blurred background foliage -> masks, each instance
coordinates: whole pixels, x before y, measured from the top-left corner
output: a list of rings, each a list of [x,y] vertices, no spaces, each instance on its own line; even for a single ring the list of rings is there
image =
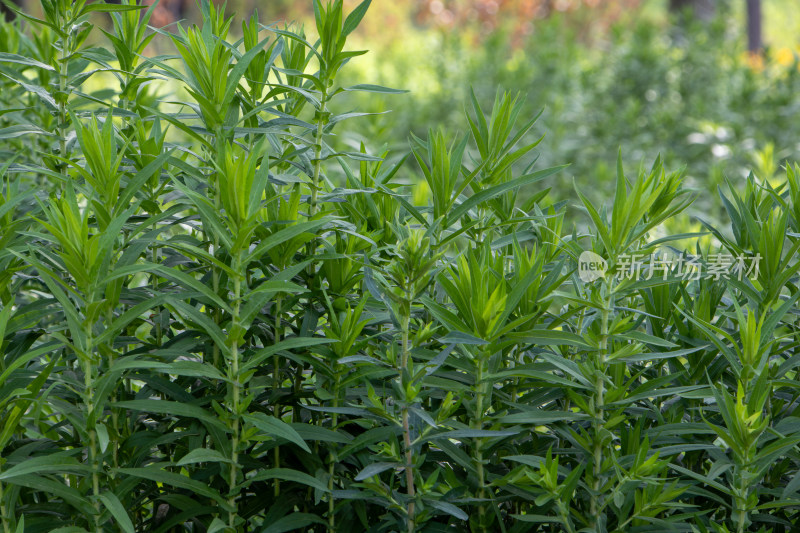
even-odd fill
[[[748,55],[743,1],[718,2],[715,17],[708,21],[678,17],[665,2],[460,2],[442,11],[443,1],[426,2],[428,13],[422,17],[417,2],[409,2],[406,18],[394,14],[402,4],[377,4],[372,18],[385,8],[398,27],[375,41],[383,44],[350,71],[354,77],[377,72],[379,83],[412,91],[405,97],[368,96],[371,102],[354,102],[353,108],[392,109],[392,113],[373,118],[367,139],[392,143],[394,132],[409,130],[421,135],[433,124],[445,124],[449,132],[464,129],[464,101],[472,85],[484,109],[490,107],[498,86],[527,95],[525,116],[544,111],[531,135],[547,135],[539,148],[543,165],[570,163],[569,172],[584,189],[594,190],[599,198],[609,193],[616,153],[621,146],[626,167],[635,168],[661,153],[670,166],[685,165],[689,184],[713,194],[702,194],[695,211],[719,213],[716,189],[725,176],[740,184],[752,168],[761,179],[770,179],[786,159],[797,158],[800,147],[798,44],[798,12],[795,2],[764,2],[764,53],[756,58]],[[556,198],[570,196],[571,180],[564,177]],[[490,10],[497,10],[492,18],[484,16]]]
[[[386,144],[398,157],[409,150],[404,131],[423,137],[431,126],[443,127],[451,139],[468,128],[463,109],[472,88],[484,110],[490,108],[499,88],[522,94],[526,101],[522,116],[542,115],[526,141],[546,135],[536,154],[543,165],[571,164],[551,193],[555,201],[572,197],[573,180],[600,201],[611,189],[617,152],[620,148],[625,166],[632,171],[661,154],[669,167],[686,166],[687,184],[702,191],[693,211],[716,221],[723,214],[716,188],[727,178],[741,185],[751,170],[763,181],[774,177],[786,160],[800,159],[800,11],[795,0],[762,0],[763,51],[756,55],[747,53],[746,0],[375,0],[353,40],[372,52],[354,61],[347,71],[352,81],[370,79],[382,85],[410,90],[404,96],[353,92],[345,105],[356,111],[392,111],[363,119],[359,131],[339,141],[357,150],[362,142],[375,154]],[[289,0],[228,0],[228,11],[243,16],[257,9],[261,20],[302,23],[311,36],[315,32],[309,3]],[[150,24],[162,27],[182,18],[192,23],[200,16],[194,0],[161,0]],[[428,192],[416,165],[404,164],[404,179],[419,183],[416,193],[421,204]],[[696,4],[695,13],[686,4]]]

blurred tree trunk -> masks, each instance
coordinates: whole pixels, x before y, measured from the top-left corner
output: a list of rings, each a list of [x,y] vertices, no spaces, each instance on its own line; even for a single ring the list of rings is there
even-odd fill
[[[669,0],[669,8],[671,12],[679,15],[683,23],[688,22],[683,19],[688,12],[694,18],[704,22],[708,22],[714,18],[715,12],[715,0]]]
[[[5,20],[11,20],[15,18],[15,13],[4,3],[0,1],[0,15],[4,16]],[[19,5],[19,1],[15,0],[13,0],[10,2],[16,5]]]
[[[151,20],[151,24],[156,27],[162,27],[172,23],[183,18],[184,14],[189,3],[184,0],[161,0],[153,13]],[[153,0],[145,0],[144,4],[149,5],[153,3]]]
[[[762,40],[762,33],[761,0],[747,0],[747,22],[748,50],[752,53],[760,53],[763,45]]]

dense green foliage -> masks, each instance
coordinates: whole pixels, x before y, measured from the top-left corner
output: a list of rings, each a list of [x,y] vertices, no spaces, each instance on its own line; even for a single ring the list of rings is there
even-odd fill
[[[340,105],[350,92],[398,93],[373,84],[341,85],[339,73],[362,53],[346,44],[370,5],[368,0],[344,14],[341,2],[314,2],[316,40],[299,29],[242,22],[242,40],[232,41],[232,19],[204,0],[202,26],[149,29],[148,13],[134,5],[42,0],[42,20],[20,13],[16,22],[0,24],[0,150],[4,163],[0,169],[0,517],[3,532],[362,531],[794,531],[800,506],[800,395],[797,310],[800,233],[800,171],[790,166],[779,186],[751,175],[742,191],[731,185],[722,197],[731,228],[706,227],[716,244],[667,263],[668,245],[697,235],[663,237],[662,226],[690,206],[693,194],[660,162],[627,178],[618,163],[613,200],[604,208],[577,190],[590,231],[570,230],[564,202],[549,204],[550,186],[563,180],[563,166],[538,169],[532,154],[547,143],[525,142],[535,123],[519,97],[499,92],[490,110],[471,97],[459,136],[433,129],[397,157],[364,144],[348,151],[341,139],[364,118]],[[112,51],[93,46],[93,13],[112,18],[105,36]],[[586,277],[585,251],[596,253],[608,264],[604,277]],[[432,193],[424,206],[413,200],[413,175],[419,173]],[[170,56],[145,53],[152,40],[173,48]]]

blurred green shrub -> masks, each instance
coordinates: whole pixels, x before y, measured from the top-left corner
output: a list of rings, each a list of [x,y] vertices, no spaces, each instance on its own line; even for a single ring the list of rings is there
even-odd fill
[[[529,95],[523,116],[544,112],[531,137],[547,132],[546,149],[539,154],[544,164],[571,163],[569,171],[579,184],[608,183],[613,174],[597,162],[611,160],[621,146],[625,166],[633,169],[661,154],[670,166],[687,166],[689,184],[714,194],[702,196],[695,210],[722,215],[716,188],[723,174],[742,184],[757,151],[773,145],[774,169],[799,155],[800,122],[795,119],[800,106],[800,73],[790,52],[767,52],[766,60],[758,65],[746,60],[739,32],[725,12],[711,25],[686,28],[682,36],[677,36],[670,26],[647,17],[621,19],[603,39],[587,42],[586,26],[574,24],[574,13],[558,13],[535,21],[534,30],[522,46],[513,46],[512,27],[500,27],[476,46],[473,39],[454,31],[421,30],[411,38],[398,39],[385,45],[349,73],[352,77],[377,72],[379,82],[412,90],[409,98],[392,99],[383,95],[356,95],[351,107],[393,109],[391,114],[374,116],[366,129],[365,138],[392,143],[400,141],[393,132],[409,130],[420,136],[434,123],[452,129],[460,124],[471,85],[483,107],[490,106],[498,86]],[[560,193],[570,189],[570,179],[560,185]],[[608,189],[602,186],[592,188],[599,194]]]

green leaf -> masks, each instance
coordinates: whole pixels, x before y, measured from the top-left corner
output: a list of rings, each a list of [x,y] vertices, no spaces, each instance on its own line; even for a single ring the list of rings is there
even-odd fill
[[[222,101],[224,105],[230,104],[240,80],[245,73],[249,65],[256,56],[267,43],[270,38],[265,38],[247,51],[243,56],[239,58],[233,69],[228,73],[226,81],[226,89]]]
[[[121,12],[144,9],[147,6],[141,5],[109,4],[102,2],[97,2],[86,5],[81,11],[81,15],[93,12]]]
[[[158,273],[165,278],[173,281],[182,288],[195,291],[204,296],[211,302],[229,314],[232,310],[226,301],[225,301],[216,294],[206,285],[190,275],[177,269],[171,268],[161,265],[153,265],[152,272]]]
[[[188,319],[198,324],[202,331],[211,337],[220,350],[226,357],[230,357],[230,349],[226,341],[227,338],[220,327],[216,324],[205,314],[200,311],[195,307],[181,300],[171,298],[170,302],[178,312]]]
[[[447,214],[447,224],[451,224],[454,221],[458,220],[471,209],[491,199],[511,190],[540,181],[554,174],[567,167],[569,165],[563,165],[542,170],[516,178],[507,182],[496,185],[481,191],[468,198]]]
[[[590,418],[587,414],[574,412],[526,410],[525,412],[517,413],[499,417],[497,421],[502,423],[511,424],[527,424],[540,425],[551,424],[555,422],[565,421],[586,420]]]
[[[365,0],[355,8],[347,17],[343,25],[342,32],[342,38],[346,37],[356,29],[366,13],[370,5],[372,0]]]
[[[284,533],[290,531],[296,531],[312,524],[326,525],[328,523],[317,516],[309,513],[294,512],[275,521],[271,522],[269,526],[262,530],[261,533]]]
[[[422,500],[430,506],[456,518],[459,520],[466,521],[470,518],[464,511],[452,504],[441,500],[437,500],[426,498]]]
[[[305,423],[292,423],[292,427],[304,441],[309,441],[332,442],[345,444],[354,440],[350,436],[340,431],[334,431],[330,429],[317,426]]]
[[[108,431],[105,425],[99,422],[95,427],[97,436],[98,444],[102,453],[106,453],[105,452],[109,443],[109,436]]]
[[[540,380],[546,383],[550,383],[563,386],[593,390],[590,386],[568,380],[564,378],[544,371],[536,370],[529,368],[522,368],[519,367],[492,374],[485,375],[483,381],[495,383],[499,381],[516,377],[530,378]]]
[[[31,58],[11,53],[0,53],[0,62],[7,62],[21,64],[38,68],[50,71],[55,71],[55,69],[51,66]]]
[[[117,525],[126,533],[135,533],[135,530],[130,518],[125,508],[114,493],[106,491],[97,496],[100,500],[109,511],[116,521]]]
[[[14,138],[29,134],[33,134],[47,136],[53,136],[53,134],[33,125],[17,125],[4,128],[0,128],[0,140]]]
[[[46,104],[53,110],[57,110],[58,106],[56,102],[49,92],[43,87],[16,79],[0,71],[0,74],[21,86],[28,91],[35,94]]]
[[[195,405],[164,400],[142,399],[136,400],[111,402],[114,407],[122,409],[128,409],[140,411],[147,413],[156,413],[170,416],[194,418],[209,425],[224,430],[228,429],[218,418],[202,408]]]
[[[241,372],[245,372],[261,364],[265,360],[278,352],[295,349],[301,349],[335,342],[335,339],[331,339],[319,337],[289,337],[275,344],[266,347],[258,351],[254,354],[246,358],[240,368]]]
[[[245,414],[243,418],[258,429],[270,436],[285,439],[297,445],[305,451],[311,453],[310,449],[305,442],[295,430],[292,426],[274,417],[266,415],[265,413],[257,413],[253,414]]]
[[[423,440],[446,439],[452,439],[457,440],[477,438],[484,438],[505,437],[517,435],[521,432],[517,430],[493,430],[471,429],[462,429],[460,430],[452,430],[426,436]]]
[[[231,459],[222,455],[219,451],[206,448],[197,448],[184,455],[176,464],[178,466],[182,466],[190,464],[205,462],[211,463],[215,462],[219,462],[231,464]]]
[[[7,482],[13,484],[30,488],[61,499],[71,505],[84,516],[90,516],[94,514],[94,509],[90,501],[85,497],[75,488],[67,485],[60,481],[38,475],[30,474],[10,478]]]
[[[328,219],[319,219],[305,222],[293,225],[279,231],[271,235],[259,243],[247,257],[244,261],[245,265],[257,260],[267,252],[278,245],[304,233],[310,233],[322,226],[330,222]]]
[[[733,495],[732,491],[720,483],[706,476],[687,469],[678,465],[670,464],[670,468],[675,470],[703,483],[703,484],[729,495]]]
[[[591,349],[595,347],[586,342],[581,336],[567,331],[546,329],[535,329],[520,333],[509,333],[508,338],[512,339],[519,343],[527,343],[535,345],[552,346],[573,346],[586,349]]]
[[[163,464],[155,464],[142,468],[123,468],[115,469],[118,473],[136,477],[145,480],[157,483],[162,483],[175,487],[188,490],[192,493],[210,498],[214,500],[227,510],[227,503],[223,497],[215,490],[204,483],[187,476],[167,471],[162,468],[170,465]]]
[[[490,344],[486,341],[467,333],[455,330],[447,333],[447,334],[438,340],[444,344],[452,344],[475,345],[485,345]]]
[[[28,459],[0,473],[0,480],[7,480],[28,474],[45,472],[49,473],[64,472],[75,472],[77,473],[88,472],[92,469],[89,465],[78,462],[74,456],[75,452],[59,452],[51,454],[40,456]]]
[[[392,462],[378,462],[370,464],[359,472],[354,479],[356,481],[362,481],[379,474],[385,471],[400,466],[396,463]]]
[[[244,482],[239,488],[245,487],[249,485],[253,482],[274,479],[299,483],[316,489],[323,492],[329,492],[328,487],[321,481],[305,473],[299,471],[286,468],[274,468],[260,471],[251,478]]]
[[[353,86],[345,88],[344,91],[352,91],[371,92],[375,93],[396,94],[401,94],[409,92],[408,90],[402,90],[394,89],[376,85],[368,84],[358,84]]]

